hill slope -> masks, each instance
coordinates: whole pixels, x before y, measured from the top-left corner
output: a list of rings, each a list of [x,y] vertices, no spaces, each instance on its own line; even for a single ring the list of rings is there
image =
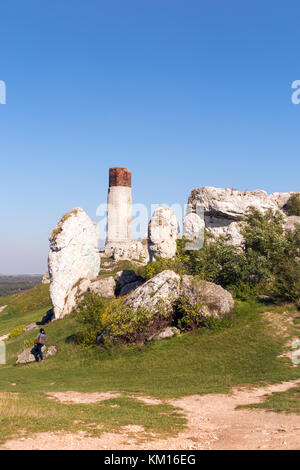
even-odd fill
[[[185,424],[185,420],[177,409],[165,403],[151,406],[135,400],[136,395],[152,396],[163,400],[190,395],[212,393],[228,393],[233,386],[244,384],[265,384],[300,379],[299,368],[293,366],[288,357],[279,357],[285,350],[285,343],[300,333],[297,313],[293,306],[267,306],[255,301],[237,303],[234,322],[229,328],[191,332],[170,339],[149,343],[144,346],[131,346],[108,350],[98,347],[83,349],[75,343],[74,336],[79,329],[75,314],[46,326],[49,342],[59,347],[58,355],[42,363],[15,367],[16,357],[33,338],[37,332],[29,332],[7,341],[7,365],[0,366],[0,427],[2,431],[1,440],[25,430],[32,432],[42,429],[52,430],[71,429],[79,412],[83,419],[80,429],[88,430],[92,422],[106,430],[117,430],[120,425],[139,424],[151,433],[176,434]],[[6,310],[0,314],[0,333],[7,333],[17,326],[41,319],[49,305],[48,286],[37,286],[32,290],[0,300],[0,305],[9,304]],[[100,404],[71,405],[52,402],[44,392],[61,392],[69,390],[83,392],[102,392],[115,391],[121,393],[121,397],[111,398]],[[289,411],[297,411],[297,401],[287,397]],[[8,418],[12,424],[10,428],[1,426]],[[47,410],[48,415],[47,423],[43,425],[43,414]],[[92,425],[93,433],[99,436],[99,432]],[[272,410],[277,408],[272,400]],[[271,313],[263,314],[267,310]]]

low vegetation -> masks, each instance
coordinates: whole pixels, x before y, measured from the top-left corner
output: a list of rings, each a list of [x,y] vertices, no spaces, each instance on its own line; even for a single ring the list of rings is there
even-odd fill
[[[23,324],[28,324],[36,321],[40,321],[49,307],[50,309],[49,285],[38,285],[33,288],[23,292],[5,297],[0,297],[0,305],[7,305],[4,311],[0,313],[0,336],[10,332],[14,329]]]
[[[287,208],[286,208],[288,216],[300,216],[300,193],[293,193],[287,203]]]
[[[231,291],[237,298],[245,300],[258,295],[267,295],[279,301],[288,301],[300,303],[300,224],[292,231],[284,231],[283,225],[284,221],[281,214],[268,211],[264,214],[252,208],[247,219],[241,221],[244,242],[241,248],[229,244],[225,237],[220,237],[213,241],[207,232],[206,241],[203,249],[188,252],[184,252],[183,248],[184,240],[180,240],[176,260],[158,260],[142,269],[140,273],[143,277],[149,278],[165,269],[172,269],[179,273],[191,274],[205,280],[214,282]]]
[[[264,409],[270,411],[276,412],[295,413],[300,414],[300,386],[296,386],[289,389],[289,390],[282,392],[275,392],[267,396],[263,402],[239,407],[240,408],[251,408]]]
[[[148,440],[151,433],[165,435],[178,433],[185,425],[185,420],[177,409],[167,404],[147,405],[137,400],[137,396],[148,396],[165,399],[197,394],[228,393],[233,386],[246,384],[261,385],[299,379],[299,367],[295,367],[288,356],[290,340],[300,335],[299,313],[296,308],[299,292],[300,229],[284,233],[282,218],[270,213],[262,214],[252,211],[248,222],[243,221],[244,246],[240,249],[229,246],[223,238],[208,242],[201,251],[185,253],[183,240],[179,240],[177,258],[172,261],[158,260],[150,266],[135,269],[147,279],[166,269],[172,269],[181,274],[192,274],[200,278],[219,283],[234,293],[236,300],[234,312],[223,320],[203,319],[197,305],[191,305],[187,299],[182,298],[176,307],[174,323],[186,333],[161,341],[110,344],[103,347],[97,336],[114,334],[125,341],[137,341],[139,332],[147,326],[147,312],[142,311],[135,315],[122,307],[120,300],[104,300],[90,293],[86,295],[77,312],[46,326],[48,345],[57,345],[59,353],[43,362],[16,366],[15,361],[18,354],[34,341],[35,331],[20,332],[24,325],[41,319],[49,307],[49,286],[37,286],[28,291],[0,299],[0,305],[9,305],[0,315],[0,334],[11,333],[7,341],[7,364],[0,367],[0,442],[11,437],[46,431],[85,431],[87,435],[100,436],[103,431],[118,431],[130,424],[143,426]],[[69,390],[84,392],[119,392],[120,396],[94,404],[76,404],[60,403],[48,397],[45,392],[60,392]],[[252,406],[274,411],[299,412],[299,386],[288,391],[270,395],[265,402]],[[264,294],[259,301],[256,294]],[[103,275],[111,275],[108,270]]]

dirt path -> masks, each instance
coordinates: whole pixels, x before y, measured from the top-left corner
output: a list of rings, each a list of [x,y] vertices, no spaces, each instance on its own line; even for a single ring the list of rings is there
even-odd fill
[[[232,395],[215,394],[190,396],[174,400],[164,401],[182,409],[188,421],[188,428],[175,437],[164,439],[158,439],[153,436],[153,440],[143,440],[143,428],[135,426],[124,426],[119,433],[103,433],[100,438],[90,438],[85,436],[84,432],[75,434],[61,433],[44,433],[28,438],[17,439],[8,441],[2,449],[42,449],[75,449],[79,450],[88,449],[173,449],[177,450],[210,449],[300,449],[300,415],[268,412],[256,409],[243,410],[236,410],[236,406],[262,402],[265,394],[280,391],[285,391],[300,382],[287,382],[281,384],[254,389],[236,388],[232,390]],[[87,403],[89,398],[94,402],[97,398],[97,394],[93,394],[88,398],[88,394],[80,394],[76,392],[66,392],[62,394],[54,394],[56,400],[61,398],[63,402],[72,401]],[[159,404],[159,400],[148,397],[135,397],[149,404]],[[99,401],[103,400],[103,394],[99,394]]]

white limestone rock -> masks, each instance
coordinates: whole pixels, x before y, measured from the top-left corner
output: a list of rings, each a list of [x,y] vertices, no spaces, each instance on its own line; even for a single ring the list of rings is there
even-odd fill
[[[124,303],[135,311],[140,308],[146,308],[155,315],[158,308],[162,308],[164,312],[172,312],[172,303],[178,299],[180,288],[180,276],[171,270],[165,270],[152,278],[139,287],[136,288],[124,301]]]
[[[123,270],[116,273],[115,278],[117,285],[117,289],[120,290],[127,284],[132,283],[138,280],[139,280],[139,276],[136,274],[134,270]]]
[[[298,216],[288,216],[290,217],[286,217],[285,224],[284,223],[284,228],[287,230],[295,230],[297,224],[300,225],[300,217]]]
[[[187,298],[192,305],[200,304],[202,308],[202,313],[204,317],[208,317],[212,316],[218,318],[222,318],[234,308],[234,301],[231,293],[220,286],[214,283],[202,280],[199,280],[190,275],[184,275],[182,279],[180,292],[180,296]]]
[[[116,282],[112,275],[107,277],[103,278],[92,281],[86,279],[80,282],[78,291],[78,295],[82,296],[81,295],[88,291],[96,294],[101,297],[106,298],[114,298],[115,294]]]
[[[28,347],[30,348],[25,349],[22,353],[18,355],[17,359],[16,364],[23,364],[30,363],[35,361],[35,357],[31,353],[32,347]],[[42,348],[43,358],[44,359],[46,359],[57,354],[59,349],[55,346],[50,346],[48,347],[44,345]]]
[[[117,241],[119,242],[113,241],[115,242],[108,242],[105,247],[105,255],[111,257],[116,261],[123,260],[131,260],[138,261],[143,264],[147,264],[149,260],[149,256],[147,246],[147,244],[140,241]]]
[[[184,236],[187,241],[185,247],[187,249],[201,249],[203,245],[204,241],[204,237],[205,225],[204,218],[201,218],[197,213],[189,212],[183,219],[184,232]]]
[[[158,206],[155,210],[149,223],[148,228],[148,245],[150,260],[151,262],[158,258],[171,258],[175,257],[177,248],[176,240],[177,240],[179,231],[178,222],[174,212],[169,208],[165,206]]]
[[[274,193],[269,195],[264,191],[260,190],[252,191],[239,191],[234,189],[207,187],[192,190],[188,201],[195,212],[197,204],[204,208],[204,217],[206,229],[215,237],[222,235],[226,236],[230,244],[240,246],[243,240],[243,238],[240,232],[239,219],[246,216],[250,208],[253,207],[264,213],[270,208],[273,212],[280,211],[284,214],[285,207],[291,193]]]
[[[138,287],[142,285],[144,283],[140,280],[139,280],[129,283],[122,287],[122,288],[120,291],[119,296],[123,296],[128,294],[133,291]]]
[[[53,231],[50,237],[50,249],[48,261],[50,280],[50,296],[53,307],[54,314],[56,319],[61,318],[72,312],[76,304],[76,298],[80,279],[94,279],[98,276],[100,269],[100,259],[98,247],[98,229],[96,224],[90,218],[82,208],[77,207],[64,216]]]
[[[49,284],[50,282],[50,277],[48,272],[43,276],[42,280],[42,284]]]
[[[169,327],[167,327],[158,333],[148,338],[148,341],[155,340],[159,340],[169,338],[180,335],[180,331],[175,327],[167,326]]]

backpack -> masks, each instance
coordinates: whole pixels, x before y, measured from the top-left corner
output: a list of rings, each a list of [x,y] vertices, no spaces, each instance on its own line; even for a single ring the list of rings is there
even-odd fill
[[[36,344],[44,344],[43,336],[46,336],[40,333],[37,338],[36,340]]]

